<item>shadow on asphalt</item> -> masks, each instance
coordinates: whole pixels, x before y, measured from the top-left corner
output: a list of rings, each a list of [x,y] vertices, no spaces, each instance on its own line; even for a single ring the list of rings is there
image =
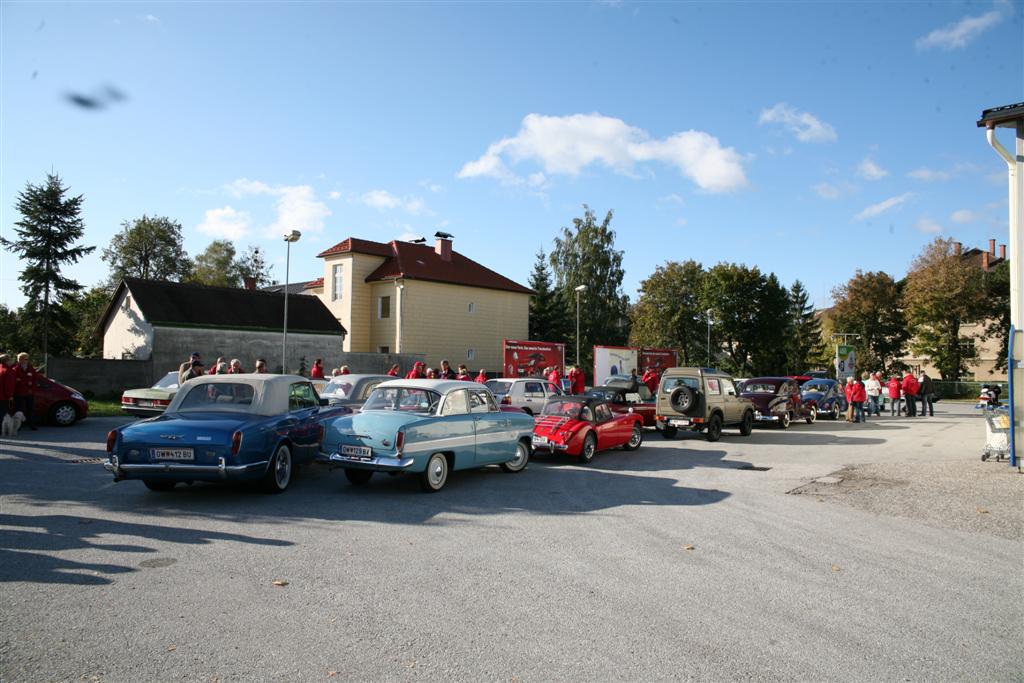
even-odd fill
[[[89,549],[123,553],[156,553],[156,549],[143,544],[114,544],[101,542],[104,536],[112,535],[133,537],[140,540],[187,544],[206,544],[218,541],[229,541],[270,546],[293,546],[289,541],[259,538],[242,534],[116,521],[96,518],[65,515],[26,515],[0,514],[0,537],[0,582],[19,581],[37,583],[59,583],[85,585],[99,585],[111,583],[112,579],[104,575],[120,574],[136,571],[134,567],[113,564],[76,562],[40,553],[45,552]]]

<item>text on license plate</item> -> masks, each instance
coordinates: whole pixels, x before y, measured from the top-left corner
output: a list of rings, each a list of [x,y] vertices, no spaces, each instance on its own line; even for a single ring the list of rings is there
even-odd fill
[[[548,442],[548,438],[541,436],[535,436],[531,438],[534,445],[546,445]]]
[[[354,457],[362,459],[368,459],[372,457],[372,450],[370,447],[362,446],[342,445],[341,450],[342,455]]]
[[[153,458],[163,460],[194,460],[194,452],[192,448],[156,448],[152,450]]]
[[[689,419],[675,419],[670,421],[671,426],[687,426],[691,423]]]

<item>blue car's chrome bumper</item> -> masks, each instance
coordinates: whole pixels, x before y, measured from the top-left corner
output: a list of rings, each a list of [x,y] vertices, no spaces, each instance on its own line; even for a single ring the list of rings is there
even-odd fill
[[[366,457],[350,456],[335,452],[328,455],[320,452],[318,459],[332,464],[360,469],[369,469],[379,471],[401,471],[408,470],[414,463],[414,458],[408,457],[401,458],[397,457],[375,456]]]
[[[103,464],[105,469],[114,474],[115,481],[147,475],[179,475],[183,478],[193,477],[207,480],[226,479],[253,473],[262,472],[266,470],[269,461],[263,461],[241,465],[227,465],[223,457],[218,457],[218,465],[199,465],[176,462],[142,463],[121,463],[117,455],[111,455],[109,460]]]

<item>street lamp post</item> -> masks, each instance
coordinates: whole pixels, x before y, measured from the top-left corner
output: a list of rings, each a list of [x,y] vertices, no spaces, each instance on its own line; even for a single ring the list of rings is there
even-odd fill
[[[576,350],[575,363],[578,368],[580,364],[580,296],[582,292],[586,291],[588,285],[582,284],[574,288],[576,295]]]
[[[290,247],[293,242],[297,242],[301,236],[301,232],[297,230],[293,230],[288,234],[284,235],[283,238],[286,243],[286,274],[284,290],[284,308],[283,331],[282,358],[282,373],[287,374],[286,366],[287,350],[288,303],[289,272],[290,266]]]
[[[707,367],[711,368],[710,355],[710,340],[713,310],[709,308],[705,311],[706,315],[707,325]]]

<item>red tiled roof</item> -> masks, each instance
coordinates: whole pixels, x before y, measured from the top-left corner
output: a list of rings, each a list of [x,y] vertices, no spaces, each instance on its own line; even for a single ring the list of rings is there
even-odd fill
[[[964,251],[961,255],[961,259],[982,270],[983,256],[988,250],[976,248],[972,248]],[[988,270],[992,270],[996,266],[1004,260],[990,253],[988,259]]]
[[[324,286],[324,278],[322,277],[315,280],[305,283],[303,289],[311,289]]]
[[[322,258],[328,256],[345,253],[357,253],[387,257],[392,256],[392,250],[389,245],[372,241],[355,238],[349,238],[320,253],[318,257]]]

